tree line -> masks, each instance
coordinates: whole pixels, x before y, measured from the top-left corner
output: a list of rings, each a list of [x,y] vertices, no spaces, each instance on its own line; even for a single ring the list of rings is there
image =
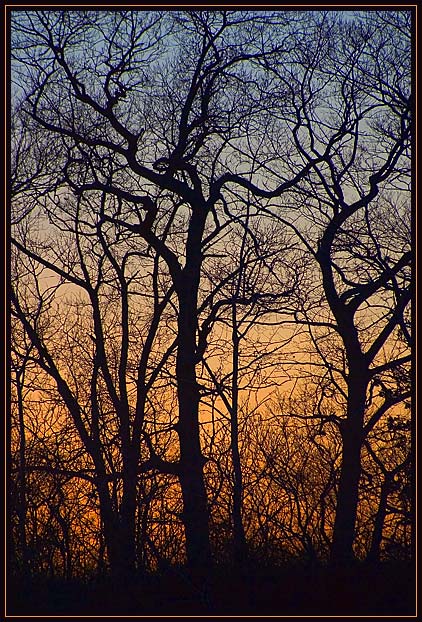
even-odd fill
[[[186,562],[198,577],[220,559],[241,565],[254,556],[277,560],[303,558],[343,565],[358,559],[408,558],[412,551],[411,303],[412,299],[411,158],[412,11],[96,10],[15,10],[11,11],[10,243],[11,553],[15,569],[68,576],[107,572],[122,579],[138,570]]]

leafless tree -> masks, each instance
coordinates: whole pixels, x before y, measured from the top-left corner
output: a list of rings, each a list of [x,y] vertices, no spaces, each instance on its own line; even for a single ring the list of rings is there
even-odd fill
[[[300,37],[289,71],[289,84],[281,64],[271,64],[274,75],[288,87],[290,93],[292,134],[296,150],[291,162],[292,168],[305,161],[311,173],[296,184],[291,196],[271,205],[275,217],[295,230],[302,243],[309,267],[307,288],[299,292],[301,309],[295,318],[309,327],[313,345],[326,371],[327,386],[324,391],[332,400],[342,438],[343,450],[332,549],[333,563],[351,561],[354,537],[363,444],[370,432],[390,410],[410,397],[409,384],[400,379],[408,377],[411,352],[409,308],[412,293],[411,270],[412,255],[410,222],[411,70],[410,29],[411,12],[350,13],[339,19],[332,14],[320,12],[315,16],[317,38]]]
[[[73,206],[76,235],[85,221],[102,243],[102,251],[115,272],[122,292],[122,331],[126,326],[124,266],[113,257],[106,231],[112,228],[116,236],[135,236],[144,252],[154,254],[156,263],[169,279],[177,301],[177,345],[176,368],[179,419],[175,428],[180,442],[180,457],[177,467],[183,498],[183,515],[190,566],[205,569],[210,561],[207,502],[203,477],[204,459],[200,444],[199,404],[200,394],[195,369],[197,361],[197,313],[205,247],[219,238],[234,218],[226,212],[225,188],[237,185],[242,192],[251,185],[250,178],[259,174],[261,165],[256,159],[260,146],[253,146],[255,120],[262,128],[262,116],[267,114],[263,88],[265,79],[257,75],[256,59],[265,60],[280,49],[280,44],[272,46],[268,27],[289,22],[287,17],[226,11],[208,12],[201,11],[168,13],[133,11],[100,12],[90,11],[30,11],[13,16],[14,77],[26,123],[48,138],[51,157],[46,165],[45,211],[60,213],[63,203]],[[133,453],[139,451],[139,425],[131,438],[128,427],[130,419],[125,403],[125,352],[128,336],[123,334],[118,394],[105,368],[104,336],[95,332],[98,373],[100,368],[121,424],[122,441],[127,447],[124,477],[133,482],[137,466]],[[98,294],[83,268],[76,274],[67,269],[65,278],[86,290],[98,316]],[[309,172],[308,163],[270,194],[279,194]],[[128,514],[133,515],[134,495],[127,493]],[[16,239],[15,244],[21,253],[32,252]],[[47,258],[36,256],[45,267],[50,267]],[[30,336],[41,346],[36,330]],[[75,420],[79,418],[77,406],[72,404]],[[25,194],[28,185],[17,182]],[[241,157],[247,146],[250,155]],[[54,372],[59,386],[63,380]],[[98,317],[93,326],[99,331]]]
[[[228,411],[236,497],[235,520],[239,543],[243,538],[241,521],[242,473],[239,446],[239,337],[253,319],[273,311],[268,290],[243,269],[263,262],[258,223],[265,223],[282,238],[295,236],[295,255],[274,255],[274,266],[264,268],[270,284],[278,282],[276,296],[289,290],[282,271],[288,260],[297,276],[290,301],[292,331],[307,327],[313,352],[300,362],[306,369],[321,369],[321,403],[315,420],[335,422],[341,432],[342,454],[331,555],[334,563],[352,559],[364,446],[392,409],[409,398],[410,330],[411,262],[409,211],[410,175],[410,12],[258,11],[45,10],[12,13],[12,66],[14,107],[12,175],[13,246],[24,268],[13,288],[13,310],[33,348],[37,365],[55,381],[91,463],[110,560],[119,571],[135,567],[139,472],[158,472],[172,481],[166,490],[179,490],[183,503],[169,504],[183,521],[188,562],[200,574],[210,566],[209,501],[203,475],[209,454],[200,413],[204,369]],[[221,321],[229,319],[232,368],[223,383],[211,365],[210,345]],[[221,259],[230,256],[225,244],[237,234],[247,242],[237,247],[235,268],[216,273]],[[61,310],[65,335],[84,364],[66,360],[63,342],[56,338]],[[64,286],[81,291],[79,304],[67,305],[58,300]],[[46,285],[47,274],[54,275],[51,286]]]

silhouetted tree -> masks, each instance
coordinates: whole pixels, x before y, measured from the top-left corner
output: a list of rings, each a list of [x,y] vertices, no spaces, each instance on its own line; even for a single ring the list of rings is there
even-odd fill
[[[242,447],[244,443],[241,430],[255,395],[259,405],[261,392],[267,400],[270,393],[277,385],[277,365],[281,350],[289,348],[292,336],[283,332],[283,318],[290,317],[293,310],[289,307],[289,299],[300,277],[290,269],[288,258],[294,252],[294,248],[278,229],[272,230],[270,220],[262,219],[251,224],[247,215],[248,209],[246,205],[246,216],[238,233],[227,238],[224,256],[217,259],[213,271],[207,275],[215,284],[202,305],[210,308],[200,327],[199,334],[199,343],[208,342],[202,362],[203,372],[200,377],[203,393],[202,401],[206,414],[210,413],[210,430],[206,437],[212,455],[224,473],[221,455],[225,442],[223,437],[230,439],[231,475],[226,474],[231,481],[231,494],[223,487],[221,494],[232,499],[231,519],[233,534],[234,556],[240,566],[247,559],[247,544],[242,519],[243,492],[242,473]],[[217,420],[211,413],[217,413]]]
[[[209,504],[203,469],[221,468],[222,458],[205,466],[215,448],[214,430],[207,448],[206,424],[201,422],[201,401],[221,399],[229,415],[230,447],[234,477],[233,521],[239,550],[243,546],[242,493],[244,489],[239,425],[241,337],[261,329],[259,318],[291,311],[288,337],[306,327],[310,336],[297,360],[305,374],[318,375],[320,401],[309,415],[317,427],[329,422],[339,428],[342,448],[331,556],[334,563],[352,560],[364,444],[380,459],[379,447],[370,440],[397,406],[409,398],[410,333],[411,263],[409,211],[410,173],[410,11],[253,11],[31,10],[12,13],[13,100],[12,167],[13,246],[22,268],[13,284],[12,308],[35,352],[35,362],[52,380],[71,416],[91,466],[110,563],[120,576],[136,566],[141,472],[157,485],[157,499],[144,487],[147,503],[144,526],[155,503],[165,515],[163,496],[184,527],[188,564],[201,576],[211,565]],[[230,372],[214,368],[210,348],[225,321],[230,333],[223,357],[231,356]],[[298,484],[289,497],[292,512],[302,512],[307,485]],[[73,307],[59,299],[63,287],[78,289],[83,297]],[[288,239],[295,252],[262,243],[266,225],[276,241]],[[299,435],[284,435],[280,455],[294,454]],[[268,531],[275,500],[257,518]],[[306,542],[308,525],[298,520],[293,529]],[[289,310],[274,297],[290,291]],[[259,351],[252,355],[250,373],[259,370]],[[267,283],[254,279],[253,266],[260,266]],[[243,240],[231,254],[226,245],[233,239]],[[332,498],[329,491],[320,477],[322,499]],[[236,265],[221,268],[230,256]],[[297,273],[288,284],[284,275]],[[296,476],[286,469],[283,478]]]
[[[161,311],[165,308],[169,297],[156,291],[150,316],[137,316],[137,321],[143,325],[145,342],[138,361],[133,358],[129,335],[135,309],[129,307],[128,288],[132,278],[124,274],[130,261],[130,249],[114,248],[108,231],[107,243],[102,235],[95,238],[97,246],[91,244],[81,219],[79,208],[69,204],[57,216],[57,221],[51,213],[50,233],[55,226],[61,230],[61,239],[54,250],[43,242],[26,240],[25,253],[21,255],[21,264],[27,272],[25,276],[15,273],[15,286],[12,293],[13,311],[34,347],[34,362],[55,381],[56,388],[68,410],[83,446],[93,464],[94,473],[89,477],[96,487],[110,563],[113,570],[121,575],[135,567],[135,521],[138,478],[142,471],[156,468],[172,471],[172,465],[156,455],[151,442],[141,443],[148,433],[145,428],[146,398],[150,385],[154,383],[166,358],[166,352],[156,361],[151,374],[149,359],[156,334]],[[57,300],[65,284],[75,286],[86,295],[78,299]],[[151,279],[157,281],[157,272],[153,265]],[[118,330],[112,326],[120,312]],[[50,278],[51,287],[42,287]],[[16,237],[15,242],[18,247],[23,243]],[[72,471],[77,475],[76,460]],[[88,476],[91,467],[84,465]],[[131,333],[130,339],[135,339],[136,333]],[[45,384],[43,392],[51,390]],[[49,268],[50,277],[44,271]]]
[[[328,13],[311,14],[312,31],[316,36],[300,35],[291,64],[286,68],[268,60],[275,77],[287,87],[291,104],[291,131],[297,155],[290,163],[294,171],[299,158],[309,169],[309,174],[293,186],[290,198],[269,207],[280,222],[296,231],[308,260],[308,285],[299,292],[301,309],[295,320],[309,326],[314,347],[326,369],[327,393],[341,404],[339,423],[343,448],[332,548],[332,561],[342,563],[352,560],[363,442],[369,433],[392,407],[409,398],[409,388],[398,379],[409,374],[410,355],[411,247],[409,190],[410,184],[411,99],[410,12],[357,13],[338,18]],[[387,390],[380,389],[385,375],[392,384]],[[273,97],[277,106],[278,94],[274,89]]]
[[[254,62],[264,60],[279,50],[280,43],[262,49],[263,38],[270,42],[268,30],[275,16],[226,11],[208,12],[201,11],[168,13],[125,11],[110,12],[32,11],[13,15],[14,78],[23,100],[22,111],[27,123],[49,138],[50,159],[46,165],[45,211],[61,211],[61,201],[73,204],[79,228],[87,218],[90,228],[102,241],[103,253],[114,269],[122,294],[122,331],[126,331],[127,293],[123,264],[114,259],[103,230],[113,226],[118,236],[134,234],[170,278],[177,301],[177,344],[176,367],[179,419],[175,427],[181,447],[177,470],[183,497],[183,515],[189,564],[198,570],[210,566],[207,502],[203,477],[204,457],[200,446],[199,409],[200,394],[196,376],[197,352],[197,313],[205,247],[217,239],[234,218],[225,213],[227,186],[237,185],[240,191],[250,185],[250,177],[259,175],[256,149],[251,146],[247,158],[241,158],[242,144],[253,139],[255,121],[261,129],[266,108],[263,79],[255,75]],[[121,519],[132,516],[123,531],[133,533],[134,481],[137,466],[135,456],[139,449],[139,428],[130,439],[125,393],[125,363],[128,335],[122,334],[122,352],[117,393],[105,365],[104,336],[100,333],[98,293],[83,271],[76,276],[67,272],[64,277],[87,291],[93,308],[97,361],[120,421],[120,432],[125,454],[123,472],[126,483]],[[275,196],[304,176],[310,168],[308,163],[270,194]],[[41,347],[38,332],[32,329],[31,338]],[[72,404],[75,421],[80,419],[77,403]],[[26,196],[28,184],[16,182]],[[24,244],[16,242],[19,251],[29,253]],[[57,369],[54,373],[59,386],[63,386]],[[128,550],[123,559],[134,559]],[[38,257],[45,267],[49,267],[47,260]],[[280,22],[288,24],[288,18],[283,15]],[[86,435],[79,423],[79,433]]]

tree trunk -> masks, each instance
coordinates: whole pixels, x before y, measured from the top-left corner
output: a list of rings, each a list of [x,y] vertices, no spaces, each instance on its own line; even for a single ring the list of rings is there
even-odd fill
[[[233,324],[232,335],[232,344],[233,348],[232,363],[233,368],[232,385],[232,399],[231,418],[230,422],[231,428],[231,447],[233,466],[233,526],[234,554],[235,562],[240,565],[245,561],[246,555],[246,541],[242,519],[243,485],[239,446],[238,398],[239,394],[238,381],[239,383],[239,339],[237,325],[236,303],[232,307],[232,320]]]
[[[24,414],[23,385],[20,374],[17,374],[17,389],[18,405],[19,427],[19,463],[18,478],[19,484],[17,510],[18,515],[19,537],[19,546],[21,554],[22,572],[23,575],[30,574],[30,569],[27,540],[26,535],[27,501],[26,464],[26,439]]]
[[[201,451],[200,442],[199,409],[200,394],[196,376],[196,349],[197,303],[200,275],[201,257],[200,242],[205,221],[205,215],[197,221],[192,220],[187,242],[186,263],[178,290],[179,307],[178,328],[178,344],[176,368],[179,408],[179,419],[177,427],[180,445],[180,456],[179,475],[183,500],[183,520],[185,529],[187,560],[192,571],[201,574],[209,568],[211,561],[208,518],[208,506],[203,474],[204,458]]]
[[[107,551],[107,555],[111,574],[115,580],[121,582],[130,577],[134,570],[133,557],[131,549],[135,550],[135,539],[133,536],[133,545],[130,541],[130,527],[129,514],[127,509],[123,520],[116,508],[114,508],[110,498],[106,483],[101,482],[97,487],[99,493],[101,518],[102,520],[104,540]]]
[[[384,524],[387,507],[387,503],[391,484],[391,475],[386,474],[381,489],[379,505],[375,519],[371,545],[366,561],[370,563],[374,563],[379,561],[380,553],[380,547],[382,539],[383,528]]]
[[[137,487],[137,482],[136,463],[128,465],[123,481],[123,496],[120,511],[120,531],[119,535],[120,545],[120,552],[123,566],[120,570],[124,576],[129,577],[133,575],[136,570],[136,509]]]
[[[361,456],[362,436],[365,407],[366,385],[365,368],[357,365],[349,374],[347,419],[344,423],[342,430],[343,449],[341,470],[337,500],[337,505],[331,552],[331,562],[336,565],[348,564],[354,561],[353,544],[355,537],[355,527],[359,495],[359,484],[361,473]]]
[[[179,475],[183,499],[183,519],[185,530],[188,565],[196,572],[201,572],[210,566],[211,556],[209,537],[208,514],[207,500],[203,474],[204,459],[200,446],[199,419],[199,390],[196,379],[195,362],[195,353],[196,319],[194,315],[196,307],[181,304],[179,312],[179,339],[176,369],[178,388],[179,410],[179,421],[177,427],[180,443],[180,468]]]

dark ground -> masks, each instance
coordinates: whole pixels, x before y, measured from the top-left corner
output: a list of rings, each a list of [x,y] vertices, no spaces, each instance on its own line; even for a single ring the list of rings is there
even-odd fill
[[[137,577],[122,586],[110,580],[86,582],[35,579],[26,584],[18,579],[8,579],[7,615],[20,616],[64,616],[105,615],[118,617],[131,616],[241,616],[312,616],[316,615],[397,616],[414,616],[416,595],[415,566],[405,563],[393,563],[369,567],[364,565],[333,571],[326,568],[312,568],[296,565],[274,568],[252,567],[237,573],[233,568],[217,568],[209,582],[207,593],[198,589],[183,569],[171,570],[165,574]]]

